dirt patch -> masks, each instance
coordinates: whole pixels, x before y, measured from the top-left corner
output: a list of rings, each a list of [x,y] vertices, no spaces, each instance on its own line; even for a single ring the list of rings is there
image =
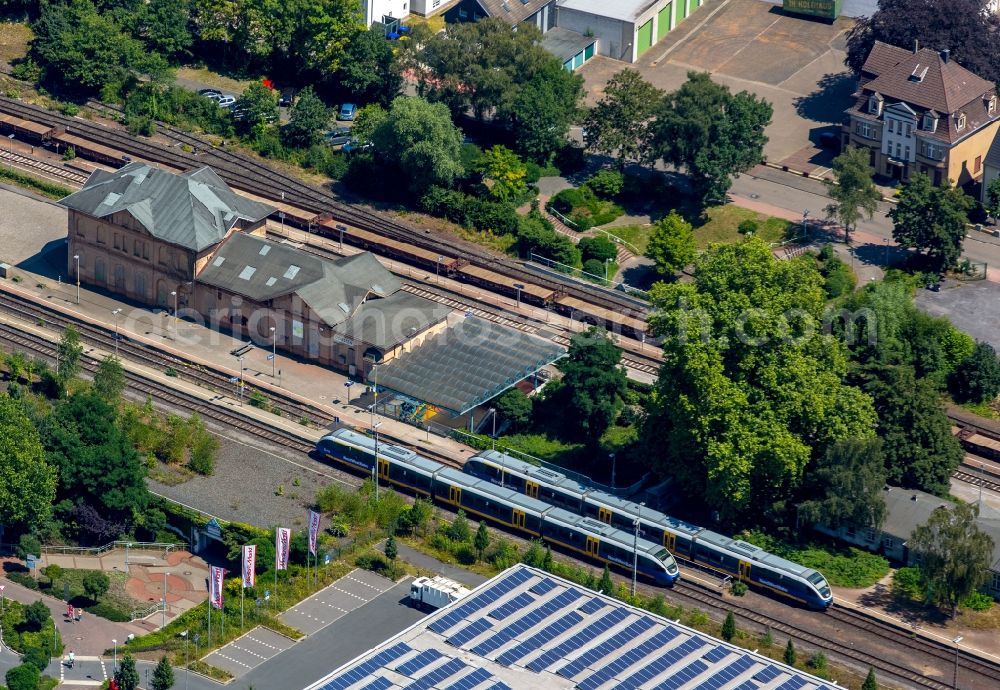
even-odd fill
[[[24,57],[28,50],[28,45],[34,35],[30,28],[24,23],[4,22],[0,24],[0,60],[8,62]]]
[[[239,80],[224,76],[203,67],[199,68],[191,67],[182,67],[177,70],[177,81],[186,86],[192,86],[196,85],[200,88],[210,87],[219,89],[239,96],[254,80]]]

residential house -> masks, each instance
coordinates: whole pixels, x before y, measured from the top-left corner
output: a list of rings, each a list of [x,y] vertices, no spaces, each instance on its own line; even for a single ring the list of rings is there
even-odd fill
[[[399,20],[406,18],[410,13],[410,6],[411,0],[362,0],[363,18],[365,26],[369,27],[376,22],[383,22],[384,17]]]
[[[514,26],[524,23],[535,24],[544,34],[555,25],[556,0],[461,0],[444,13],[445,20],[452,23],[474,21],[490,17],[499,18]]]
[[[935,509],[953,505],[947,500],[921,491],[886,486],[882,495],[886,505],[886,519],[880,530],[844,528],[832,530],[821,525],[813,525],[817,531],[872,551],[881,553],[893,562],[909,566],[915,563],[916,557],[909,547],[908,543],[915,528],[920,525],[925,524]],[[986,583],[984,589],[995,598],[1000,599],[1000,511],[985,504],[981,508],[977,523],[980,529],[990,535],[995,543]]]
[[[861,147],[870,151],[870,161],[877,174],[905,182],[915,172],[927,173],[937,185],[953,182],[964,187],[982,181],[984,160],[1000,126],[1000,113],[994,84],[977,76],[950,59],[949,51],[907,50],[876,41],[861,71],[854,103],[847,109],[842,134],[842,145]]]

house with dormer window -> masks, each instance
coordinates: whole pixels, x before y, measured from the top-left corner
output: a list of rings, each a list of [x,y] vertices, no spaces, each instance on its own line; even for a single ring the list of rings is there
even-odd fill
[[[842,144],[869,150],[870,162],[877,174],[904,182],[915,172],[926,173],[937,186],[951,181],[963,187],[983,182],[984,162],[1000,126],[995,86],[951,60],[949,51],[907,50],[877,41],[861,70],[854,102],[847,110],[842,133]]]

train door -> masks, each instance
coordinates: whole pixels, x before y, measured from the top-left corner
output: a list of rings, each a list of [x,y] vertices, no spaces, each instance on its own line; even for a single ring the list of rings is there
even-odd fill
[[[389,480],[389,461],[380,457],[378,460],[379,478]]]
[[[523,529],[525,528],[525,513],[520,510],[514,509],[512,516],[512,526]]]
[[[612,516],[612,512],[609,508],[600,507],[598,511],[598,519],[602,522],[609,524],[611,523]]]
[[[450,486],[449,489],[449,501],[454,504],[459,505],[461,504],[461,495],[462,491],[460,487]]]
[[[739,579],[742,581],[750,581],[750,576],[751,566],[749,562],[744,561],[740,560],[739,563]]]
[[[538,499],[539,490],[539,486],[537,483],[530,481],[525,481],[525,494],[530,497]]]
[[[675,549],[676,543],[676,535],[670,532],[665,531],[663,537],[663,543],[664,547],[668,549],[672,554]]]
[[[596,537],[586,536],[586,550],[587,554],[595,557],[598,555],[599,545],[599,541]]]

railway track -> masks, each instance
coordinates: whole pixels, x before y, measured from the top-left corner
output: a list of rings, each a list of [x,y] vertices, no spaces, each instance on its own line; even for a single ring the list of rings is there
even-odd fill
[[[82,186],[88,178],[85,174],[14,152],[0,150],[0,159],[20,168],[39,172],[51,179],[68,182],[75,185]]]
[[[979,486],[992,491],[1000,493],[1000,483],[976,474],[960,469],[953,472],[952,477],[961,481],[978,487]]]

